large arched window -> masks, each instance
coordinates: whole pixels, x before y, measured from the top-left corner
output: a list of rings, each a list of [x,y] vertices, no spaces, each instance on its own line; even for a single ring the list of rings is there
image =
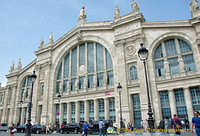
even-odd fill
[[[181,39],[177,38],[172,38],[167,40],[166,40],[159,44],[154,53],[154,58],[155,72],[157,77],[160,76],[165,76],[165,75],[168,70],[170,74],[175,74],[179,73],[183,71],[187,72],[196,70],[196,66],[195,63],[191,46],[185,41]]]
[[[86,42],[88,43],[83,43],[74,48],[65,55],[58,68],[56,78],[56,93],[57,93],[62,90],[63,92],[76,90],[80,90],[85,88],[89,88],[100,87],[106,85],[113,85],[113,69],[112,60],[110,55],[106,48],[101,45],[101,44],[93,42]]]
[[[24,78],[22,82],[21,89],[21,100],[25,98],[28,98],[28,94],[31,88],[31,78],[28,76]],[[24,93],[25,93],[25,94],[24,95]]]
[[[133,80],[137,80],[138,79],[137,72],[137,68],[134,66],[133,65],[130,69],[130,79]]]

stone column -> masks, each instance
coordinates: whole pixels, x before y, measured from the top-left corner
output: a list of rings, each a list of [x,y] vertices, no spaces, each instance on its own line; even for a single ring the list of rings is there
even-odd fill
[[[188,98],[186,99],[185,99],[187,110],[188,116],[188,120],[190,120],[191,123],[193,121],[189,119],[193,119],[191,118],[194,116],[193,111],[192,99],[191,98],[190,89],[188,88],[184,88],[184,92],[185,98]]]
[[[67,123],[70,123],[71,121],[71,102],[68,102],[67,105]]]
[[[75,118],[75,122],[80,122],[80,102],[78,100],[76,103],[75,109],[76,107],[75,113],[76,111]]]
[[[84,119],[85,121],[89,121],[89,102],[90,101],[86,100],[84,102]]]
[[[6,114],[7,108],[7,103],[8,99],[7,101],[8,95],[8,91],[9,93],[10,86],[8,86],[5,93],[4,94],[4,98],[3,103],[4,101],[3,106],[3,111],[2,118],[2,122],[6,122],[6,116],[7,118]]]
[[[17,123],[15,121],[14,123],[14,111],[16,106],[15,101],[16,101],[16,97],[15,94],[16,96],[17,87],[15,84],[11,90],[12,91],[11,95],[12,93],[11,100],[11,105],[9,119],[9,124]],[[15,113],[16,115],[17,113],[18,112]],[[18,102],[17,105],[18,107]]]
[[[96,98],[94,101],[94,120],[99,120],[99,107],[98,100]]]
[[[23,106],[22,109],[21,120],[20,124],[24,124],[24,114],[25,108]]]
[[[171,111],[172,118],[174,114],[177,114],[176,103],[175,99],[174,90],[168,90],[169,92],[169,99]]]
[[[109,120],[110,119],[109,112],[109,98],[105,98],[104,100],[104,104],[105,116],[105,120]]]
[[[62,125],[63,121],[63,103],[60,102],[59,107],[59,114],[60,112],[59,119],[59,124]]]

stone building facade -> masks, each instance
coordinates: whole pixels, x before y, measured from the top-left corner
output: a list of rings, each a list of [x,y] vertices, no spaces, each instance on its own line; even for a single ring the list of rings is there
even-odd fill
[[[26,66],[22,68],[20,59],[16,69],[13,63],[7,76],[7,83],[6,87],[0,88],[0,122],[16,123],[20,122],[22,124],[26,122],[28,116],[27,109],[27,105],[30,100],[31,81],[29,77],[35,69],[37,77],[34,85],[33,94],[32,121],[43,124],[50,123],[54,124],[58,121],[61,122],[79,122],[85,120],[109,119],[119,124],[120,120],[120,114],[119,93],[116,88],[119,82],[122,87],[121,97],[122,99],[122,116],[125,123],[134,122],[135,126],[139,125],[140,121],[148,118],[148,109],[146,85],[144,70],[144,66],[138,57],[137,51],[138,51],[142,42],[149,51],[149,55],[147,61],[147,73],[149,81],[150,95],[156,125],[163,118],[176,114],[181,118],[192,118],[194,109],[200,111],[200,52],[200,13],[198,4],[191,0],[190,7],[192,18],[188,20],[172,21],[146,22],[141,12],[140,14],[138,4],[133,0],[132,5],[132,12],[124,16],[120,16],[120,10],[117,6],[114,15],[114,20],[103,22],[87,22],[84,7],[80,12],[77,26],[56,41],[53,41],[53,34],[49,34],[49,42],[45,46],[43,37],[37,51],[35,51],[36,59]],[[59,102],[57,95],[61,93],[61,98]],[[18,103],[23,100],[22,104]]]

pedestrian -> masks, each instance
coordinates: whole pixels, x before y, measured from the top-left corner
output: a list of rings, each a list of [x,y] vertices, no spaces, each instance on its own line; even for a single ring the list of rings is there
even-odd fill
[[[186,129],[185,127],[186,131],[189,129],[189,123],[190,123],[187,116],[186,116],[184,120],[185,125]]]
[[[146,119],[144,123],[143,122],[145,132],[147,132],[148,128],[148,120]]]
[[[46,134],[48,134],[49,128],[48,122],[46,125]]]
[[[99,124],[100,136],[103,134],[103,136],[104,136],[104,130],[103,126],[104,128],[104,123],[102,119],[99,121]]]
[[[176,134],[179,135],[181,134],[181,130],[182,126],[181,121],[177,116],[178,115],[174,114],[174,118],[172,118],[171,124],[171,128],[174,129],[175,129]]]
[[[86,123],[84,123],[82,128],[83,130],[82,136],[85,136],[83,135],[87,136],[87,130],[89,130],[87,121],[84,122]]]
[[[15,130],[14,125],[13,123],[11,127],[9,127],[10,131],[10,136],[14,136],[14,128]]]
[[[195,129],[197,136],[200,136],[200,119],[199,112],[197,111],[195,111],[194,116],[192,119],[192,129],[191,130],[193,134],[193,127],[195,124]]]

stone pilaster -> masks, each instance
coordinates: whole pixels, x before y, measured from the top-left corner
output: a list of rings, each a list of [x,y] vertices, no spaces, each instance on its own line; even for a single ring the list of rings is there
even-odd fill
[[[89,102],[90,101],[86,100],[84,102],[84,117],[85,121],[89,121]]]
[[[169,92],[169,99],[171,111],[172,118],[174,114],[177,114],[176,103],[175,99],[174,90],[168,90]]]
[[[191,98],[190,89],[188,88],[184,88],[184,92],[185,98],[188,98],[186,99],[185,100],[187,109],[188,117],[188,118],[190,121],[191,122],[193,121],[189,119],[193,119],[191,118],[194,116],[193,111],[192,99]]]
[[[104,100],[104,104],[105,116],[105,120],[109,120],[110,119],[109,112],[109,98],[105,98]]]
[[[12,93],[11,100],[11,105],[9,119],[8,123],[10,124],[17,123],[12,121],[14,121],[14,112],[16,105],[15,103],[16,99],[16,95],[15,97],[16,93],[17,89],[16,91],[17,87],[18,86],[13,86],[11,90],[12,91],[11,95]],[[17,112],[16,111],[16,113],[17,113]]]
[[[7,103],[8,99],[7,101],[8,97],[8,93],[10,88],[10,86],[8,86],[5,93],[4,94],[4,101],[3,105],[4,103],[3,107],[3,111],[2,122],[6,122],[6,120],[7,114],[6,116],[7,108]]]
[[[74,111],[76,111],[75,118],[75,122],[80,122],[80,102],[78,101],[75,103],[76,107],[75,105],[76,110]]]
[[[60,103],[59,106],[59,114],[60,112],[59,119],[59,124],[61,124],[62,126],[63,122],[63,103]]]
[[[94,120],[98,120],[99,118],[99,108],[98,99],[94,99]]]
[[[68,102],[67,105],[67,123],[70,123],[71,121],[71,102]]]

